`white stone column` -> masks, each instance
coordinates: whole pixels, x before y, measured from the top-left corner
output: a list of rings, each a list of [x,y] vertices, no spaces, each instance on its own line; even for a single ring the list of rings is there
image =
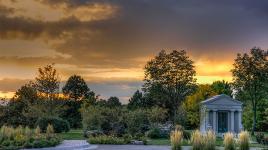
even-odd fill
[[[238,131],[239,133],[242,129],[242,115],[240,114],[242,114],[240,109],[238,112]]]
[[[217,129],[216,125],[217,127],[217,121],[216,123],[217,119],[216,121],[217,116],[216,118],[217,110],[213,110],[213,129],[215,133],[217,133]]]
[[[206,123],[205,127],[206,131],[208,130],[209,126],[209,111],[211,110],[207,109],[205,114],[206,118],[206,122],[205,125]]]
[[[234,110],[231,110],[231,114],[230,112],[231,116],[230,121],[231,119],[230,123],[231,123],[230,125],[231,129],[230,127],[231,130],[229,131],[234,132],[234,122],[235,124],[234,115]]]

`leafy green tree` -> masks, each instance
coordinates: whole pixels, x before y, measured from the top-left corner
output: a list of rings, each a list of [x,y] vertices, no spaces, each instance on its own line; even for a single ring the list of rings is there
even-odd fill
[[[164,123],[166,122],[167,118],[167,110],[163,109],[165,108],[157,107],[158,106],[154,107],[150,108],[152,109],[148,109],[148,117],[151,125],[159,124]]]
[[[37,118],[36,118],[33,116],[29,116],[29,117],[25,115],[25,112],[29,111],[30,107],[38,98],[37,92],[36,90],[31,83],[29,83],[24,85],[19,89],[17,90],[14,96],[10,101],[7,106],[3,106],[2,109],[3,107],[1,114],[1,125],[5,124],[15,126],[21,125],[33,127]]]
[[[85,98],[90,94],[90,90],[87,85],[83,78],[82,77],[77,75],[72,75],[74,76],[69,77],[65,85],[62,89],[64,95],[72,99],[76,100],[80,100]]]
[[[64,105],[65,109],[61,116],[63,118],[67,120],[70,124],[71,128],[80,128],[82,125],[82,121],[81,114],[79,110],[81,108],[82,100],[87,100],[87,102],[91,102],[91,104],[94,104],[95,102],[95,93],[92,91],[91,91],[82,77],[77,75],[72,75],[74,76],[70,76],[65,85],[62,89],[63,93],[68,100],[66,102]]]
[[[138,90],[137,90],[130,99],[128,104],[128,108],[130,109],[134,109],[146,107],[145,100],[143,96],[142,92],[141,92]]]
[[[231,96],[232,96],[232,93],[231,84],[226,81],[222,80],[223,81],[217,81],[213,82],[211,86],[214,92],[216,92],[218,94],[225,94]]]
[[[117,107],[122,105],[118,97],[111,97],[107,100],[106,104],[107,106],[113,108],[113,107]]]
[[[268,85],[268,62],[267,58],[268,54],[268,51],[257,48],[252,48],[254,49],[251,49],[249,54],[246,53],[242,54],[238,54],[236,60],[235,58],[234,68],[232,69],[233,79],[233,84],[235,89],[240,97],[240,99],[245,101],[249,101],[252,106],[253,117],[252,132],[253,135],[256,128],[257,120],[257,111],[259,107],[260,102],[267,98],[268,90],[267,91]]]
[[[197,91],[193,94],[187,97],[186,101],[184,101],[183,105],[183,109],[187,112],[187,116],[186,123],[187,128],[191,129],[195,129],[195,128],[199,127],[200,119],[200,111],[199,107],[200,102],[207,99],[208,98],[218,94],[213,89],[211,85],[205,84],[203,85],[199,85]]]
[[[163,50],[156,57],[148,62],[145,67],[145,83],[143,87],[145,93],[150,93],[156,86],[159,92],[151,92],[153,93],[148,95],[150,95],[151,99],[157,99],[157,97],[161,96],[161,99],[165,99],[164,105],[169,111],[171,119],[174,121],[176,117],[178,108],[188,95],[189,96],[194,91],[196,84],[196,80],[195,78],[196,72],[194,68],[193,61],[189,58],[184,50],[178,51],[175,50],[168,54]]]

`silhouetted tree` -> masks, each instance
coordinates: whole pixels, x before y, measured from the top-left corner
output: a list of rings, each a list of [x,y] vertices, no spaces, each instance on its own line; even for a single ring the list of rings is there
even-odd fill
[[[66,83],[62,90],[65,96],[66,96],[72,99],[76,100],[80,100],[85,98],[90,94],[90,90],[87,85],[83,78],[82,77],[77,75],[70,76]]]
[[[36,88],[39,92],[40,94],[45,96],[48,100],[52,100],[59,92],[59,86],[60,82],[59,79],[59,75],[58,75],[56,70],[53,65],[48,65],[42,68],[38,68],[38,74],[36,78],[35,84]]]
[[[141,92],[138,90],[137,90],[130,99],[128,104],[128,108],[130,109],[134,109],[139,108],[146,107],[145,100],[143,96],[142,92]]]
[[[115,107],[121,106],[121,103],[118,97],[111,97],[107,100],[106,104],[107,106],[112,108]]]

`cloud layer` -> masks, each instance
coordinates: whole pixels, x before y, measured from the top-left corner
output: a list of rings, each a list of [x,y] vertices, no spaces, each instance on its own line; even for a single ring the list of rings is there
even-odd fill
[[[96,89],[100,89],[100,94],[126,97],[141,84],[143,68],[146,62],[162,49],[185,49],[196,63],[197,75],[200,83],[221,79],[231,80],[229,71],[232,66],[233,60],[237,52],[244,52],[255,46],[259,46],[265,49],[268,45],[268,19],[268,1],[264,0],[256,1],[247,0],[227,1],[209,0],[202,1],[188,0],[177,1],[171,0],[58,0],[27,0],[23,1],[15,0],[0,0],[0,67],[1,71],[0,78],[3,80],[8,77],[25,80],[33,77],[37,68],[49,63],[56,63],[59,70],[62,74],[64,81],[70,74],[81,74],[89,81],[102,81],[106,84],[95,84]],[[126,90],[119,88],[122,79],[131,79],[137,84]],[[107,89],[111,78],[118,78],[118,87],[113,87],[114,91]],[[3,92],[4,87],[0,87]]]

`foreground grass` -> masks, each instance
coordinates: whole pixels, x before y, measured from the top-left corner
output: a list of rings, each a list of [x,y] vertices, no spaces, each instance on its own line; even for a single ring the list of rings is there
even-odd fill
[[[79,129],[71,129],[70,131],[66,133],[62,133],[58,134],[59,136],[60,137],[64,140],[85,140],[87,139],[83,137],[83,130]],[[170,145],[170,140],[167,138],[161,138],[159,139],[149,139],[148,141],[148,145]],[[217,146],[223,146],[223,140],[221,138],[217,138],[216,143]],[[268,147],[260,144],[250,144],[251,147]],[[190,145],[189,142],[190,141],[183,141],[183,145],[185,146]]]
[[[87,139],[83,137],[83,131],[80,129],[71,129],[70,131],[66,133],[62,133],[58,134],[63,140],[83,140]]]
[[[149,139],[148,141],[148,145],[170,145],[170,140],[166,138],[162,138],[160,139]]]
[[[166,138],[162,138],[160,139],[149,139],[148,141],[148,145],[170,145],[170,140]],[[223,139],[219,138],[217,138],[216,141],[216,146],[219,146],[223,147]],[[267,148],[267,146],[259,144],[250,144],[250,147],[256,147],[263,148]],[[189,146],[191,145],[189,141],[186,141],[184,140],[182,145],[185,146]]]

